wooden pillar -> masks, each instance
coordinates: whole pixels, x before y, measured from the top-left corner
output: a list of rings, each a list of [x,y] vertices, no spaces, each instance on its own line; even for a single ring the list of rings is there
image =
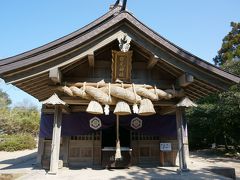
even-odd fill
[[[55,106],[54,119],[53,127],[52,140],[51,152],[50,167],[50,171],[47,173],[56,175],[58,171],[59,156],[60,148],[61,131],[62,115],[62,110],[59,104]]]
[[[183,135],[183,144],[184,150],[186,161],[188,164],[189,158],[189,151],[188,136],[187,121],[185,117],[185,113],[184,112],[183,119],[183,127],[182,131]]]
[[[40,162],[42,162],[42,158],[44,150],[44,138],[40,138],[39,136],[38,145],[38,149],[36,162],[36,166],[38,167],[42,167],[42,163]]]
[[[177,131],[178,144],[179,160],[179,168],[180,172],[185,171],[189,170],[187,168],[186,156],[183,140],[183,134],[184,130],[183,123],[183,114],[184,108],[180,107],[177,107],[176,111],[176,115]]]
[[[64,166],[68,166],[68,156],[69,142],[70,138],[71,137],[67,136],[62,138],[63,140],[62,139],[63,143],[63,150],[62,148],[63,152],[62,151],[63,154],[63,164]]]

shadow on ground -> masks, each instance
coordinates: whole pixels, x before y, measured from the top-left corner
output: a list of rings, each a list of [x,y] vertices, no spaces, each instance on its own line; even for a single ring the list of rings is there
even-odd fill
[[[187,172],[181,173],[177,173],[176,171],[170,170],[163,168],[144,168],[144,169],[128,172],[128,175],[130,175],[130,179],[174,179],[179,180],[183,179],[183,180],[187,179],[196,180],[215,179],[227,179],[227,178],[219,176],[219,175],[211,173],[210,171],[197,171],[195,170]],[[124,176],[120,175],[113,178],[111,178],[111,180],[126,179],[126,176]]]
[[[36,161],[36,157],[37,153],[35,152],[24,156],[19,157],[5,160],[1,161],[0,162],[0,170],[7,170],[16,169],[29,168],[33,168],[33,166]]]

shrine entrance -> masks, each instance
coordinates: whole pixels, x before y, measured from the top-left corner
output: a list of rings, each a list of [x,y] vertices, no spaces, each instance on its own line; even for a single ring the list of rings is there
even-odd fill
[[[115,125],[111,127],[102,131],[102,148],[107,147],[115,147],[116,145],[116,125]],[[130,130],[128,130],[125,128],[120,126],[119,128],[120,136],[121,147],[130,147]]]
[[[107,129],[104,129],[102,132],[102,159],[101,164],[103,168],[120,168],[129,167],[131,164],[132,156],[132,152],[130,140],[130,130],[120,126],[119,128],[121,151],[121,159],[117,160],[115,159],[116,147],[116,138],[117,140],[116,133],[116,125],[114,125]]]

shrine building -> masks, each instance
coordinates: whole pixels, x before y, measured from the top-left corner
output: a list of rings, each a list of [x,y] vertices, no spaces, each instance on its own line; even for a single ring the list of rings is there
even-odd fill
[[[19,88],[39,100],[42,104],[37,162],[42,168],[49,169],[49,173],[56,174],[62,166],[78,168],[94,167],[111,168],[122,168],[145,165],[158,166],[178,166],[181,171],[187,170],[188,144],[187,125],[184,115],[184,110],[189,107],[197,107],[196,100],[209,94],[227,90],[230,86],[240,82],[240,78],[217,67],[184,50],[166,39],[138,20],[133,14],[126,10],[126,1],[121,5],[118,0],[106,14],[80,29],[68,35],[40,47],[0,61],[0,77],[9,83]]]

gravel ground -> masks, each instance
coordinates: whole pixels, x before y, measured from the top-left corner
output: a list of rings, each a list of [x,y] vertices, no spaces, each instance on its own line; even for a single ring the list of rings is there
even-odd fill
[[[236,160],[228,158],[224,158],[211,155],[201,152],[194,152],[190,153],[190,158],[188,164],[190,171],[191,172],[183,173],[180,175],[176,172],[177,168],[175,167],[164,168],[160,167],[148,168],[132,167],[128,169],[115,169],[111,170],[103,169],[93,169],[89,168],[77,169],[72,169],[64,168],[59,171],[58,175],[49,175],[45,170],[41,170],[33,168],[34,162],[35,164],[36,150],[25,150],[27,151],[7,152],[0,152],[0,174],[12,174],[16,178],[18,174],[22,176],[18,180],[40,180],[44,179],[49,180],[59,179],[68,180],[82,179],[86,180],[88,179],[92,180],[99,179],[113,179],[111,180],[120,179],[195,179],[230,179],[211,172],[209,169],[218,167],[231,167],[235,168],[237,179],[240,179],[240,160]],[[2,180],[1,177],[0,175],[0,180]]]

